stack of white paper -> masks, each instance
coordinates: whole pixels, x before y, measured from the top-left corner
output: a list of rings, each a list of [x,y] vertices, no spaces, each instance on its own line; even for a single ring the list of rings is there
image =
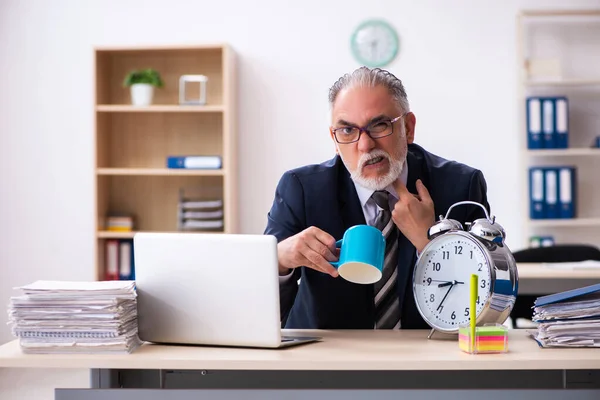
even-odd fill
[[[55,353],[78,352],[92,353],[113,352],[131,352],[141,343],[138,337],[137,310],[137,299],[134,281],[109,281],[87,282],[55,281],[39,281],[19,288],[23,295],[11,297],[8,311],[12,332],[19,340],[22,350],[27,353]]]
[[[539,323],[537,330],[531,332],[534,339],[543,347],[600,347],[600,284],[586,287],[539,298],[535,301],[533,320]]]

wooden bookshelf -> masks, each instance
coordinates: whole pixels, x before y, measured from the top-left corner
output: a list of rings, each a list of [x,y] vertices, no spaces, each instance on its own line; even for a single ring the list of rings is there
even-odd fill
[[[223,204],[223,228],[206,232],[234,233],[238,231],[235,122],[235,55],[229,45],[219,45],[139,47],[108,47],[95,49],[95,186],[96,238],[95,243],[96,279],[105,279],[105,244],[107,240],[132,239],[136,231],[167,232],[178,231],[178,203],[181,188],[193,188],[199,200],[221,200]],[[123,80],[130,69],[155,68],[161,75],[165,86],[155,89],[152,105],[141,107],[131,105],[129,88],[122,87]],[[207,103],[203,105],[179,105],[179,77],[185,74],[200,74],[208,76]],[[222,158],[222,169],[169,169],[166,164],[168,156],[183,156],[187,155],[216,155]],[[116,232],[108,230],[106,220],[109,214],[124,213],[134,216],[133,232]],[[191,96],[195,88],[190,84]]]
[[[600,9],[565,9],[561,10],[525,10],[516,15],[516,55],[518,77],[517,86],[517,98],[519,125],[520,166],[525,177],[520,188],[522,195],[521,207],[523,240],[517,247],[529,247],[530,236],[552,236],[557,244],[581,244],[600,245],[600,187],[599,183],[600,157],[600,148],[591,147],[600,133],[597,112],[600,102],[600,74],[595,66],[595,61],[600,53],[599,39],[600,29]],[[576,168],[575,195],[574,199],[575,217],[568,219],[530,219],[530,194],[528,170],[533,166],[567,166]],[[568,100],[568,148],[550,149],[528,149],[527,112],[526,101],[529,96],[565,96]],[[559,68],[542,71],[530,68],[534,60],[552,61]]]

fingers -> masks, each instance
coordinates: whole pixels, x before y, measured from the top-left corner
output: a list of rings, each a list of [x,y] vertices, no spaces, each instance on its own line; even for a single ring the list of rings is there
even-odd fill
[[[417,195],[409,192],[406,186],[402,181],[398,179],[394,183],[394,187],[400,199],[405,201],[411,198],[414,198],[420,201],[432,202],[431,197],[427,189],[421,180],[419,178],[416,182]]]
[[[337,269],[330,264],[319,254],[311,249],[310,249],[303,254],[304,258],[303,264],[310,268],[317,270],[330,275],[333,277],[337,277],[338,273]]]
[[[418,179],[416,183],[416,188],[421,201],[431,202],[432,200],[430,195],[427,189],[420,179]]]
[[[334,253],[335,249],[333,251],[327,246],[319,240],[310,240],[306,242],[310,249],[319,255],[326,260],[332,262],[338,260]]]
[[[337,252],[335,238],[320,229],[315,227],[307,228],[304,243],[306,247],[301,252],[306,261],[308,266],[328,274],[334,277],[338,277],[338,272],[336,268],[328,262],[337,261],[338,257],[336,256]]]
[[[323,244],[332,251],[334,251],[336,247],[336,242],[335,238],[326,232],[318,228],[313,226],[313,227],[308,228],[309,233],[315,237],[319,242]],[[334,259],[330,261],[335,261]]]

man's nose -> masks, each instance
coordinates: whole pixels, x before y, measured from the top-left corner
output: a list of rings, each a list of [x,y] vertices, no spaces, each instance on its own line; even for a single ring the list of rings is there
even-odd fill
[[[362,131],[358,143],[358,147],[359,151],[364,152],[368,152],[375,147],[375,141],[368,135],[366,131]]]

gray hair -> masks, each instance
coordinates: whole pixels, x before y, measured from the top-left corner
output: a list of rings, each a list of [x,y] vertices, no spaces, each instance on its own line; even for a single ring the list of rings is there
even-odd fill
[[[340,78],[335,83],[329,90],[329,98],[330,108],[332,108],[338,95],[341,90],[356,86],[369,87],[383,86],[387,89],[403,112],[410,112],[406,91],[400,79],[388,71],[378,68],[371,69],[364,66],[355,70],[351,73],[347,73]]]

